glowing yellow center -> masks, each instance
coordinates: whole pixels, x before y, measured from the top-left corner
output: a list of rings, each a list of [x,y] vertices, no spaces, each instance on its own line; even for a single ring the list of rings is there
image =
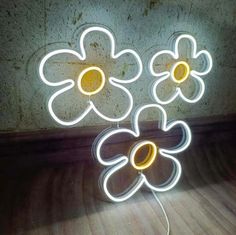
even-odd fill
[[[184,61],[180,61],[173,65],[171,72],[172,78],[176,83],[181,83],[187,79],[189,75],[190,71],[190,67],[189,67],[188,63],[187,63]]]
[[[135,169],[139,170],[143,170],[149,167],[154,161],[157,156],[158,148],[153,142],[149,141],[143,141],[138,143],[132,148],[132,149],[130,153],[130,160],[131,164]]]
[[[78,87],[81,92],[82,93],[86,95],[93,95],[97,93],[102,90],[105,84],[105,77],[104,73],[100,68],[93,66],[94,67],[89,67],[83,70],[80,74],[78,80]]]

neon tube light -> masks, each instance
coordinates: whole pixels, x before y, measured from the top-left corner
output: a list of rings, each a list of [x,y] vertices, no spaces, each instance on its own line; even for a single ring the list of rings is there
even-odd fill
[[[102,27],[95,26],[85,29],[81,35],[79,43],[80,47],[81,54],[73,50],[69,49],[61,49],[50,52],[45,56],[44,56],[39,65],[39,75],[41,79],[46,85],[54,87],[60,86],[64,85],[65,87],[56,92],[49,98],[48,105],[48,109],[51,116],[56,122],[62,125],[67,126],[75,125],[76,124],[85,118],[88,113],[92,110],[101,118],[110,122],[118,122],[124,120],[130,113],[132,109],[133,105],[133,98],[131,94],[128,89],[121,84],[126,84],[134,82],[139,78],[142,72],[143,68],[142,62],[138,54],[134,50],[128,49],[123,50],[117,53],[115,51],[115,41],[113,36],[110,31]],[[104,85],[105,79],[104,72],[100,68],[96,67],[90,67],[82,71],[82,75],[79,75],[78,87],[79,91],[85,95],[88,95],[88,103],[87,107],[83,112],[83,113],[73,120],[67,121],[61,120],[55,113],[53,109],[53,103],[56,98],[63,93],[71,89],[75,86],[75,82],[71,79],[67,79],[63,81],[57,82],[51,82],[46,79],[44,72],[44,67],[46,62],[52,57],[56,55],[63,54],[69,54],[73,55],[78,58],[78,60],[84,61],[86,58],[86,54],[84,46],[84,41],[87,34],[94,31],[104,33],[109,37],[111,45],[111,50],[110,55],[112,59],[116,59],[125,54],[129,53],[134,57],[137,62],[138,70],[135,76],[129,79],[125,80],[121,80],[114,77],[109,77],[108,82],[113,86],[125,92],[127,96],[128,100],[128,107],[126,111],[122,116],[115,118],[109,117],[101,113],[95,106],[93,102],[89,99],[90,95],[93,95],[101,90]],[[98,90],[94,93],[84,91],[81,86],[81,81],[83,74],[87,71],[92,69],[96,69],[101,73],[103,78],[102,83]]]
[[[105,84],[105,76],[104,72],[98,67],[92,66],[90,67],[89,67],[85,69],[79,74],[78,81],[78,88],[80,92],[86,95],[90,95],[88,96],[94,95],[101,91],[103,88]],[[101,79],[102,79],[101,83],[99,87],[93,91],[89,91],[89,92],[84,90],[81,85],[83,77],[87,72],[92,71],[94,70],[97,71],[101,74]]]
[[[182,170],[179,161],[174,157],[172,155],[179,153],[183,151],[190,145],[191,141],[191,133],[190,129],[187,124],[183,121],[172,121],[167,123],[167,115],[164,109],[158,104],[149,104],[141,107],[137,109],[133,116],[132,125],[132,129],[122,128],[111,129],[106,131],[98,136],[95,141],[93,145],[93,151],[94,155],[98,162],[107,168],[104,170],[99,179],[99,183],[102,190],[107,197],[112,201],[117,202],[121,202],[126,200],[136,193],[140,188],[144,185],[153,190],[157,192],[163,192],[169,190],[174,187],[177,183],[181,175]],[[138,174],[135,180],[132,185],[119,195],[112,195],[108,188],[108,182],[110,178],[115,173],[128,164],[135,166],[134,159],[135,151],[142,146],[138,143],[131,153],[127,156],[118,154],[113,157],[108,159],[102,157],[101,150],[105,142],[113,136],[117,134],[125,133],[129,134],[135,138],[140,137],[140,132],[138,120],[141,113],[150,108],[154,108],[158,110],[160,114],[160,119],[159,128],[166,132],[177,126],[180,126],[183,132],[183,137],[180,144],[170,149],[158,148],[158,152],[160,157],[164,157],[169,159],[173,161],[174,166],[174,170],[167,183],[162,185],[158,186],[151,185],[142,170],[142,169],[137,169]],[[148,141],[147,142],[143,142],[143,144],[151,144],[154,142]],[[157,148],[154,143],[155,147],[153,148],[157,150]],[[157,155],[157,152],[154,152],[155,156]]]
[[[152,86],[151,93],[152,98],[158,103],[164,105],[168,104],[174,101],[178,96],[186,102],[191,103],[195,103],[201,99],[204,93],[205,89],[205,85],[201,77],[207,74],[211,71],[213,64],[212,58],[210,54],[207,50],[202,50],[197,53],[197,44],[195,39],[191,35],[183,34],[178,37],[175,42],[174,47],[174,51],[167,50],[163,50],[158,52],[154,54],[149,63],[149,67],[150,73],[155,77],[160,78],[154,82]],[[200,56],[204,56],[206,60],[206,66],[205,70],[201,72],[193,70],[190,70],[189,66],[186,62],[182,61],[178,62],[172,67],[171,71],[157,72],[154,71],[154,65],[155,61],[159,56],[163,56],[165,54],[170,55],[173,59],[178,60],[179,58],[179,53],[178,48],[179,42],[184,39],[188,39],[191,44],[191,58],[196,59]],[[174,70],[179,64],[177,63],[181,63],[186,66],[187,70],[186,73],[190,75],[194,80],[197,86],[197,89],[193,97],[189,98],[185,97],[180,88],[181,87],[176,87],[175,92],[167,100],[163,100],[158,97],[156,90],[159,84],[164,81],[170,78],[177,83],[181,83],[174,77]],[[180,80],[182,82],[188,78],[186,77]]]
[[[157,156],[157,146],[151,141],[142,141],[138,143],[132,148],[132,149],[130,153],[130,162],[133,167],[138,170],[143,170],[149,167],[153,163]],[[148,153],[143,161],[136,163],[135,160],[137,157],[137,153],[144,145],[148,146]]]
[[[171,71],[171,78],[172,78],[174,82],[179,83],[181,83],[185,81],[188,77],[190,73],[190,68],[188,64],[189,63],[187,63],[184,61],[180,61],[176,63],[172,66]],[[177,69],[179,66],[183,66],[184,68],[184,74],[180,79],[176,77],[176,73],[175,75]]]

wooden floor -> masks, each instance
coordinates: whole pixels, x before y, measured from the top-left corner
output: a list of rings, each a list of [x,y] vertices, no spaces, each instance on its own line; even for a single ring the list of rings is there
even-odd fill
[[[98,191],[97,180],[100,170],[94,162],[82,162],[57,166],[47,166],[15,172],[0,174],[0,233],[6,235],[16,234],[29,235],[54,235],[99,234],[118,235],[135,234],[158,235],[166,234],[166,222],[159,206],[150,192],[139,192],[131,199],[123,203],[116,204],[103,201]],[[216,144],[196,146],[183,154],[179,158],[183,166],[183,175],[180,182],[174,190],[159,195],[169,217],[171,229],[171,234],[176,235],[206,234],[219,235],[236,234],[236,188],[235,145],[228,143],[222,145]]]

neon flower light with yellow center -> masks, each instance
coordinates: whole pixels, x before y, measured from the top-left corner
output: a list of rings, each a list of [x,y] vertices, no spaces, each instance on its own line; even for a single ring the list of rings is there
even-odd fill
[[[174,47],[174,51],[167,50],[163,50],[158,52],[154,54],[150,61],[149,66],[150,73],[155,77],[160,78],[154,82],[152,86],[151,94],[153,99],[158,103],[163,105],[168,104],[175,100],[178,96],[188,103],[194,103],[200,100],[203,95],[205,90],[205,86],[204,82],[201,77],[207,74],[211,71],[213,63],[212,62],[212,58],[209,52],[205,50],[200,50],[202,51],[197,52],[197,45],[196,40],[192,36],[185,34],[178,36],[175,42]],[[190,67],[188,62],[180,58],[179,48],[179,44],[182,40],[186,40],[190,42],[191,48],[191,58],[189,59],[195,60],[203,56],[204,62],[204,66],[201,71],[197,71]],[[173,85],[175,89],[174,93],[172,94],[165,100],[162,99],[158,96],[157,91],[158,86],[169,79],[173,81]],[[191,79],[195,82],[196,86],[195,92],[192,97],[188,98],[182,93],[181,89],[178,85],[185,82],[187,79]],[[165,71],[157,71],[155,68],[155,64],[159,64],[159,60],[164,57],[168,57],[168,56],[172,57],[173,63],[169,70]]]
[[[165,111],[159,104],[148,104],[137,109],[133,116],[132,129],[122,128],[110,129],[99,135],[96,139],[93,145],[93,153],[98,162],[104,166],[107,167],[100,176],[99,183],[102,190],[109,199],[115,202],[121,202],[127,200],[139,190],[142,186],[146,186],[151,190],[158,192],[163,192],[171,189],[176,185],[180,178],[182,170],[180,162],[173,156],[183,151],[191,144],[191,131],[187,124],[183,121],[175,121],[167,122],[167,116]],[[167,132],[176,127],[181,127],[182,133],[182,139],[178,145],[168,149],[163,148],[152,141],[145,139],[137,142],[136,138],[140,137],[139,118],[140,114],[151,108],[152,109],[156,109],[160,115],[159,127],[162,131]],[[144,172],[144,170],[150,167],[159,157],[167,158],[173,162],[174,170],[166,183],[159,185],[154,185],[150,184]],[[129,164],[137,171],[137,175],[135,181],[123,192],[117,195],[113,195],[109,190],[108,183],[116,172],[120,170]],[[106,156],[102,156],[102,150],[104,147],[106,141],[115,136],[121,134],[128,134],[132,136],[135,144],[131,146],[131,150],[125,155],[117,153],[118,154],[108,159]],[[147,151],[145,158],[140,160],[140,152],[145,147]]]
[[[131,94],[128,89],[123,86],[123,84],[131,83],[135,81],[139,78],[141,74],[143,69],[142,62],[138,54],[133,50],[129,49],[125,49],[121,51],[116,53],[115,48],[115,41],[113,36],[110,31],[102,27],[95,26],[86,29],[82,32],[79,43],[81,53],[76,52],[75,50],[67,49],[61,49],[53,51],[47,54],[41,61],[39,67],[39,75],[41,79],[46,85],[54,87],[65,86],[57,91],[49,98],[48,105],[48,109],[50,114],[55,121],[60,124],[65,126],[69,126],[77,124],[79,122],[92,110],[100,117],[105,120],[112,122],[117,122],[121,121],[127,117],[130,113],[132,109],[133,105],[133,98]],[[44,73],[44,69],[45,65],[49,59],[56,55],[63,54],[69,54],[74,56],[80,61],[85,61],[89,63],[89,61],[86,61],[86,54],[84,46],[85,36],[92,32],[97,32],[104,33],[110,39],[111,47],[110,57],[113,59],[116,59],[126,54],[133,56],[137,63],[137,70],[136,75],[127,79],[120,79],[113,77],[106,78],[104,72],[101,67],[94,66],[88,67],[78,73],[79,75],[77,80],[77,84],[78,92],[88,97],[87,101],[88,103],[86,108],[78,117],[73,120],[66,121],[59,118],[55,113],[53,109],[53,104],[57,97],[66,92],[70,90],[76,86],[76,82],[71,79],[67,79],[63,81],[56,82],[52,82],[47,79]],[[127,109],[121,116],[115,117],[110,117],[104,114],[98,110],[91,98],[100,92],[105,87],[107,83],[116,88],[124,92],[127,97]]]

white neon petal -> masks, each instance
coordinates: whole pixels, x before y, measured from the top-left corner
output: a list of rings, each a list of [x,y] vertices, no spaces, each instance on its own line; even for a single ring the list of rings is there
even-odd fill
[[[192,138],[191,131],[189,127],[186,122],[177,120],[179,121],[173,121],[168,123],[165,127],[163,125],[163,130],[166,132],[175,127],[176,126],[180,126],[183,133],[183,136],[181,141],[178,146],[175,147],[171,149],[166,149],[160,148],[159,151],[163,153],[172,154],[176,154],[181,152],[187,149],[191,142]]]
[[[167,74],[161,78],[160,78],[153,83],[151,87],[151,98],[158,103],[162,105],[165,105],[170,103],[176,99],[180,93],[181,91],[179,87],[176,88],[174,92],[170,97],[165,100],[159,98],[157,94],[157,88],[161,82],[165,81],[165,80],[169,79],[170,75],[170,74],[171,73],[167,72],[169,74]]]
[[[72,79],[67,79],[63,81],[57,82],[51,82],[47,80],[44,74],[44,66],[47,60],[56,55],[61,54],[71,54],[75,56],[80,60],[83,60],[82,56],[80,54],[73,50],[67,49],[58,49],[60,50],[56,50],[49,53],[45,56],[44,56],[39,65],[39,74],[42,81],[49,86],[56,86],[65,85],[63,84],[74,82]]]
[[[132,125],[135,132],[138,137],[140,134],[139,124],[138,120],[141,113],[143,111],[148,108],[157,108],[160,112],[160,118],[159,127],[165,131],[167,120],[167,115],[164,109],[161,105],[157,104],[149,104],[139,107],[135,112],[133,118]]]
[[[125,49],[127,50],[123,50],[115,55],[114,54],[114,58],[117,58],[124,54],[128,53],[132,54],[135,58],[138,64],[138,68],[139,68],[137,73],[133,78],[124,80],[118,79],[114,77],[111,77],[109,78],[115,82],[125,84],[130,83],[135,81],[141,76],[143,69],[143,67],[141,59],[138,54],[134,51],[130,49]]]
[[[154,54],[149,63],[149,69],[152,75],[154,76],[161,77],[171,73],[168,71],[166,71],[158,73],[154,71],[154,62],[158,57],[166,54],[171,56],[172,58],[177,59],[178,59],[178,55],[177,55],[173,52],[169,50],[164,50],[160,51]]]
[[[48,102],[48,109],[50,114],[55,121],[60,124],[65,126],[69,126],[74,125],[81,121],[92,109],[92,106],[89,102],[87,107],[82,114],[81,114],[76,118],[74,120],[68,121],[61,120],[61,119],[57,117],[53,110],[52,106],[55,99],[57,97],[61,94],[70,89],[74,86],[74,81],[71,85],[64,88],[54,93],[50,98]]]
[[[104,28],[98,26],[92,27],[91,27],[83,31],[82,35],[81,33],[80,44],[81,52],[85,60],[86,56],[84,45],[84,42],[85,36],[89,33],[93,31],[97,31],[105,33],[109,38],[111,43],[111,52],[110,54],[111,58],[115,59],[126,53],[132,54],[135,58],[138,64],[138,68],[139,68],[137,73],[133,78],[125,80],[121,80],[113,77],[110,77],[109,80],[112,80],[119,83],[125,83],[123,84],[130,83],[131,83],[137,80],[140,76],[142,74],[143,66],[140,56],[139,57],[138,53],[131,49],[126,49],[121,51],[117,53],[115,53],[115,41],[114,37],[110,31]]]
[[[115,129],[107,130],[105,134],[103,134],[95,144],[94,146],[95,148],[95,156],[99,163],[103,165],[104,166],[109,166],[114,165],[120,162],[119,155],[118,155],[113,158],[108,160],[109,159],[103,159],[101,155],[101,151],[102,145],[112,136],[121,133],[127,133],[132,135],[136,137],[137,136],[135,132],[126,128],[117,128],[119,129]]]
[[[151,96],[156,102],[161,104],[164,105],[168,104],[174,101],[178,96],[188,103],[195,103],[199,101],[203,95],[205,90],[205,85],[202,79],[197,76],[201,76],[205,75],[211,71],[213,64],[212,58],[209,52],[205,50],[200,50],[202,51],[197,52],[197,44],[195,38],[192,36],[187,34],[183,34],[178,37],[175,42],[174,46],[174,50],[173,52],[168,50],[163,50],[155,54],[154,55],[151,59],[149,64],[149,68],[150,72],[153,76],[158,77],[163,76],[163,78],[159,79],[155,82],[153,83],[152,88]],[[195,94],[196,93],[193,97],[189,98],[185,97],[179,87],[176,87],[176,88],[173,94],[167,100],[163,100],[159,98],[156,91],[157,87],[161,82],[169,77],[170,73],[171,72],[167,71],[160,73],[156,73],[154,70],[154,60],[159,56],[163,54],[167,54],[172,55],[173,58],[178,59],[179,57],[179,52],[178,50],[179,42],[184,39],[186,39],[190,41],[191,45],[191,57],[196,60],[199,56],[204,55],[206,59],[207,65],[204,71],[200,72],[194,70],[190,71],[190,75],[194,77],[198,80],[197,87]]]
[[[178,48],[180,41],[184,39],[188,39],[190,41],[191,45],[191,56],[192,58],[196,58],[197,46],[197,44],[195,38],[192,36],[187,34],[183,34],[179,36],[178,36],[175,42],[174,47],[174,52],[179,58],[179,52]]]
[[[182,173],[182,169],[181,165],[177,159],[173,157],[172,156],[160,151],[160,154],[164,157],[170,159],[171,159],[175,166],[175,171],[167,182],[169,183],[166,183],[159,186],[155,186],[149,183],[145,175],[141,174],[145,177],[145,181],[144,183],[148,188],[157,192],[164,192],[169,190],[173,188],[178,182],[180,178]],[[169,180],[170,182],[168,182]]]
[[[199,101],[202,97],[204,95],[205,89],[205,84],[201,78],[196,75],[191,71],[190,74],[194,79],[195,84],[198,88],[199,89],[195,90],[195,94],[190,98],[188,98],[183,94],[181,90],[179,90],[179,96],[185,101],[189,103],[195,103]]]
[[[145,179],[141,173],[136,179],[131,186],[122,193],[118,195],[112,195],[109,191],[107,186],[109,178],[120,169],[125,166],[128,162],[129,161],[127,157],[123,156],[121,158],[121,161],[116,165],[110,168],[106,169],[102,176],[100,180],[102,181],[101,185],[102,189],[107,197],[112,201],[117,202],[121,202],[126,200],[133,196],[141,187],[143,184]]]
[[[81,35],[79,43],[80,45],[81,54],[73,50],[69,49],[61,49],[53,51],[44,56],[39,65],[39,75],[42,81],[46,84],[50,86],[59,86],[63,85],[68,84],[68,86],[58,91],[51,96],[49,100],[48,105],[49,112],[53,119],[60,124],[68,126],[77,124],[80,121],[93,109],[98,116],[105,120],[112,122],[117,122],[121,121],[127,117],[131,111],[133,106],[133,98],[130,92],[126,88],[121,85],[115,83],[115,82],[124,83],[130,83],[136,81],[140,76],[142,72],[143,68],[142,62],[138,54],[134,50],[128,49],[123,50],[115,54],[115,41],[113,36],[107,29],[100,27],[91,27],[83,31]],[[127,94],[129,101],[129,106],[126,112],[121,117],[117,118],[111,118],[105,115],[98,111],[98,110],[94,105],[92,101],[89,101],[89,104],[86,109],[79,117],[74,120],[70,121],[64,121],[58,118],[53,111],[52,104],[56,97],[66,91],[72,88],[75,84],[74,80],[68,79],[58,82],[51,82],[47,80],[44,74],[44,66],[47,60],[53,56],[59,54],[66,53],[75,55],[79,60],[86,60],[86,54],[84,46],[84,40],[87,34],[94,31],[104,32],[109,37],[111,44],[111,57],[115,59],[124,54],[128,53],[132,54],[135,58],[138,64],[138,71],[136,75],[130,79],[126,80],[120,80],[111,76],[109,79],[110,84],[123,90]]]
[[[112,122],[119,122],[125,119],[130,113],[132,109],[133,105],[133,98],[131,94],[128,89],[121,85],[116,83],[110,78],[109,80],[110,84],[111,84],[115,87],[117,87],[124,91],[127,95],[128,99],[128,104],[129,104],[127,109],[125,113],[120,117],[116,118],[112,118],[105,115],[100,112],[95,106],[91,100],[92,107],[95,113],[103,119]]]
[[[203,55],[205,55],[206,60],[207,64],[207,65],[204,71],[200,72],[194,70],[190,71],[192,72],[192,74],[200,76],[203,76],[209,73],[211,70],[213,66],[213,61],[211,56],[209,52],[205,50],[202,50],[198,52],[195,56],[197,56],[194,58],[197,58]]]

